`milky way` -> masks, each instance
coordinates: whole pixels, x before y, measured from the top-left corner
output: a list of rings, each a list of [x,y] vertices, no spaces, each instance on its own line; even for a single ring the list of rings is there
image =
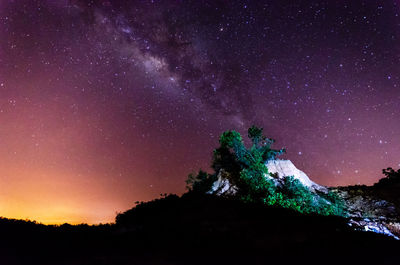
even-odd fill
[[[212,151],[218,144],[218,136],[223,130],[234,129],[244,134],[253,123],[263,127],[267,136],[276,139],[276,148],[286,147],[287,153],[284,158],[290,159],[316,182],[326,185],[373,184],[381,177],[381,168],[400,166],[400,7],[398,1],[304,1],[293,3],[277,1],[159,1],[5,0],[0,2],[0,216],[34,219],[48,223],[83,222],[95,223],[112,221],[116,212],[128,209],[137,201],[154,199],[161,193],[183,193],[187,174],[200,168],[209,170]]]

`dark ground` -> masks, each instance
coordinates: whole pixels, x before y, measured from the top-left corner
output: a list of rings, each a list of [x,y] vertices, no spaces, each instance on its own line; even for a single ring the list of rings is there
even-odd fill
[[[346,224],[346,219],[338,217],[329,217],[299,214],[290,210],[273,208],[210,196],[185,195],[180,198],[172,195],[165,198],[142,204],[118,216],[115,225],[90,226],[84,225],[75,226],[65,225],[57,227],[40,225],[30,222],[0,219],[0,265],[21,264],[62,265],[145,264],[180,264],[184,265],[199,264],[377,264],[400,264],[400,242],[387,237],[372,233],[352,231]]]

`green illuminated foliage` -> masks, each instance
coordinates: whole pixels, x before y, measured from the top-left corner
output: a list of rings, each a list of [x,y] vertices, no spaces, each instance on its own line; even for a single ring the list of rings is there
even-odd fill
[[[222,169],[229,174],[226,175],[229,181],[238,188],[238,196],[247,201],[261,201],[270,193],[275,189],[275,183],[271,180],[264,177],[269,173],[264,163],[269,160],[274,159],[285,151],[284,149],[279,150],[275,150],[271,148],[273,140],[265,137],[262,133],[264,129],[253,126],[248,131],[248,136],[252,143],[251,148],[246,148],[243,142],[241,135],[235,131],[227,131],[222,134],[220,138],[220,147],[214,150],[214,154],[212,166],[217,174]]]
[[[279,192],[284,196],[278,195],[279,199],[283,197],[283,202],[277,202],[282,206],[287,208],[291,208],[303,213],[316,213],[324,215],[338,215],[342,216],[345,215],[345,208],[344,201],[338,197],[336,193],[329,191],[328,193],[314,192],[305,186],[298,180],[293,177],[286,177],[282,186]]]
[[[219,141],[221,145],[221,147],[229,148],[233,148],[234,146],[242,143],[242,138],[240,134],[240,133],[237,132],[232,130],[233,131],[227,131],[222,134]]]

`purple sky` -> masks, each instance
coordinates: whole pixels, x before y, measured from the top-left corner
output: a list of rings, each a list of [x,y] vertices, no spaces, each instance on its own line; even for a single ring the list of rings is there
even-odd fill
[[[267,136],[276,139],[275,148],[287,147],[286,157],[316,182],[325,185],[372,184],[382,177],[381,170],[387,167],[399,168],[400,162],[400,7],[397,1],[298,1],[285,4],[281,1],[98,1],[3,0],[0,6],[0,216],[30,218],[49,223],[68,221],[93,223],[112,220],[117,212],[133,207],[133,201],[154,199],[161,193],[183,193],[187,174],[200,168],[208,169],[213,148],[218,145],[218,136],[225,130],[234,129],[243,133],[253,124],[263,127]]]

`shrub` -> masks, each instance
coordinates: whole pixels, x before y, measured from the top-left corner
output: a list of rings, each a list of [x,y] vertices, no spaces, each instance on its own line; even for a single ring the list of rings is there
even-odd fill
[[[374,186],[378,187],[391,186],[399,185],[400,183],[400,169],[397,170],[397,171],[390,167],[386,169],[381,170],[383,171],[382,172],[385,176],[385,177],[379,180]]]
[[[313,192],[292,176],[287,176],[281,186],[277,187],[275,191],[269,193],[267,197],[264,199],[264,203],[270,205],[274,205],[292,209],[304,213],[315,213],[323,215],[334,215],[345,216],[345,208],[344,201],[338,197],[336,193],[331,192],[318,194]]]
[[[194,173],[189,174],[188,178],[186,181],[187,186],[186,187],[190,192],[201,193],[206,193],[211,190],[213,184],[217,179],[216,175],[212,175],[207,173],[207,172],[200,170],[199,171],[197,175],[193,174]]]

